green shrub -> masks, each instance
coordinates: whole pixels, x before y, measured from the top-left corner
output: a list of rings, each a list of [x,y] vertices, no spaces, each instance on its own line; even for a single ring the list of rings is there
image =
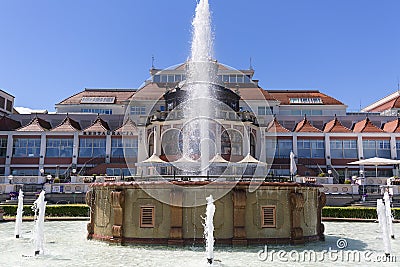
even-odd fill
[[[60,178],[56,177],[53,182],[54,183],[60,183]]]
[[[82,204],[69,204],[67,205],[46,205],[46,216],[53,217],[89,217],[89,206]],[[1,206],[4,210],[4,215],[9,216],[15,216],[17,209],[17,205],[3,205]],[[34,216],[34,211],[30,208],[33,206],[28,205],[24,205],[24,211],[23,216]]]
[[[327,175],[324,173],[320,173],[319,172],[318,177],[325,177]]]
[[[377,213],[376,208],[370,207],[324,207],[322,211],[322,217],[341,218],[349,218],[370,219],[377,219]],[[393,208],[392,211],[395,219],[400,219],[400,208]]]

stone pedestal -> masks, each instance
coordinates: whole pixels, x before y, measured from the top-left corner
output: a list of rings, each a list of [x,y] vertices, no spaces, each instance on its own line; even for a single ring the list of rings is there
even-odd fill
[[[170,194],[171,205],[170,214],[170,220],[171,218],[170,227],[170,235],[168,241],[168,245],[183,245],[184,243],[182,226],[183,228],[183,211],[182,207],[183,201],[183,194],[182,190],[173,190]]]
[[[246,191],[242,189],[243,190],[234,190],[233,193],[233,233],[232,244],[233,246],[237,245],[238,246],[246,246],[247,244],[246,234],[245,227],[246,223],[245,219],[246,197]]]
[[[112,191],[111,194],[111,203],[113,211],[113,219],[112,234],[112,238],[114,242],[119,243],[123,243],[123,229],[124,207],[124,203],[125,199],[123,191]]]
[[[297,193],[299,192],[291,191],[289,197],[290,201],[291,219],[291,244],[301,244],[305,243],[303,232],[303,230],[301,226],[301,223],[303,219],[304,197],[302,193]]]

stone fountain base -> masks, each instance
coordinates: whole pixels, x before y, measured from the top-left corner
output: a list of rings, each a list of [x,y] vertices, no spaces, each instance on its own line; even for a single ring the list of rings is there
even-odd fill
[[[300,244],[324,239],[324,227],[321,221],[321,210],[326,201],[325,194],[319,191],[319,186],[295,183],[263,182],[255,192],[249,192],[249,182],[232,183],[228,182],[175,182],[140,182],[118,183],[101,183],[93,184],[86,197],[86,201],[91,209],[91,217],[88,226],[88,238],[122,244],[192,245],[197,244],[204,244],[202,223],[206,208],[205,199],[208,195],[222,196],[215,201],[216,210],[214,220],[216,245],[237,245],[242,246],[260,244]]]

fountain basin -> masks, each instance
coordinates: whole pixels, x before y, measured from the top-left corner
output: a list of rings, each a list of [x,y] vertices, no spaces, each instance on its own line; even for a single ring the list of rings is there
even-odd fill
[[[281,244],[297,244],[324,239],[324,227],[321,221],[321,210],[326,201],[324,193],[319,193],[319,186],[314,185],[284,182],[263,182],[255,192],[249,192],[250,182],[215,182],[203,181],[191,182],[175,181],[171,182],[163,181],[147,182],[99,183],[91,185],[91,190],[87,193],[86,200],[91,210],[91,217],[87,227],[88,231],[88,238],[123,244],[187,245],[196,243],[200,244],[204,243],[203,234],[202,217],[206,209],[206,197],[210,195],[217,196],[215,202],[216,209],[214,218],[215,236],[216,245],[226,245]]]

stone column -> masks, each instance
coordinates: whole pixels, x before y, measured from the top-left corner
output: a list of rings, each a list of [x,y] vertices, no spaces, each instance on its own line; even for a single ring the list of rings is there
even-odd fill
[[[170,236],[168,240],[168,245],[174,245],[172,246],[180,245],[184,245],[183,234],[183,207],[182,209],[183,201],[183,191],[180,189],[173,189],[170,194],[170,199],[171,203],[170,208],[170,216],[171,220],[170,225]]]
[[[302,193],[296,192],[295,190],[291,190],[289,194],[290,208],[291,216],[290,221],[291,219],[291,235],[290,239],[291,244],[302,244],[306,241],[304,241],[303,230],[301,227],[301,223],[303,219],[304,197]]]
[[[40,152],[39,164],[38,175],[41,175],[40,170],[40,169],[44,168],[44,163],[46,152],[46,135],[45,133],[41,133],[41,137]]]
[[[111,153],[111,149],[112,149],[111,147],[112,143],[111,136],[112,138],[111,134],[107,134],[106,137],[106,156],[105,163],[110,163]]]
[[[361,134],[357,134],[357,144],[359,159],[363,159],[364,158],[363,151],[363,142]]]
[[[332,165],[331,162],[330,144],[330,137],[327,133],[325,136],[324,142],[325,140],[325,151],[326,165]]]
[[[123,243],[124,239],[123,232],[124,208],[124,202],[125,200],[124,195],[124,191],[112,191],[111,194],[111,204],[113,211],[113,218],[112,235],[112,239],[111,241],[118,243]]]
[[[245,156],[250,153],[250,138],[251,130],[250,126],[245,126],[244,129],[243,134],[243,138],[242,142],[243,144],[243,148],[242,155]]]
[[[221,154],[221,126],[220,124],[216,124],[215,142],[216,144],[216,153]]]
[[[72,164],[74,164],[76,165],[78,160],[79,146],[79,132],[74,132],[73,139],[73,153]]]
[[[297,134],[295,133],[293,133],[292,140],[293,144],[292,142],[293,148],[293,152],[298,159],[298,154],[297,139]]]
[[[5,176],[7,176],[11,174],[11,168],[10,168],[13,151],[13,140],[12,133],[9,133],[7,136],[7,149],[6,153],[5,168]]]
[[[256,151],[258,151],[259,155],[259,160],[262,162],[266,162],[266,150],[265,129],[263,126],[260,130],[259,134],[260,138],[258,138],[257,142],[257,146]]]
[[[396,158],[400,155],[397,155],[396,142],[396,138],[394,134],[391,134],[390,137],[390,142],[391,154],[391,158],[394,159],[398,159]]]
[[[138,162],[141,162],[147,159],[148,158],[147,151],[147,142],[146,127],[144,126],[138,126]]]
[[[235,245],[242,246],[246,246],[247,244],[245,225],[246,191],[243,189],[235,189],[231,192],[233,192],[233,232],[232,245],[235,246]]]

